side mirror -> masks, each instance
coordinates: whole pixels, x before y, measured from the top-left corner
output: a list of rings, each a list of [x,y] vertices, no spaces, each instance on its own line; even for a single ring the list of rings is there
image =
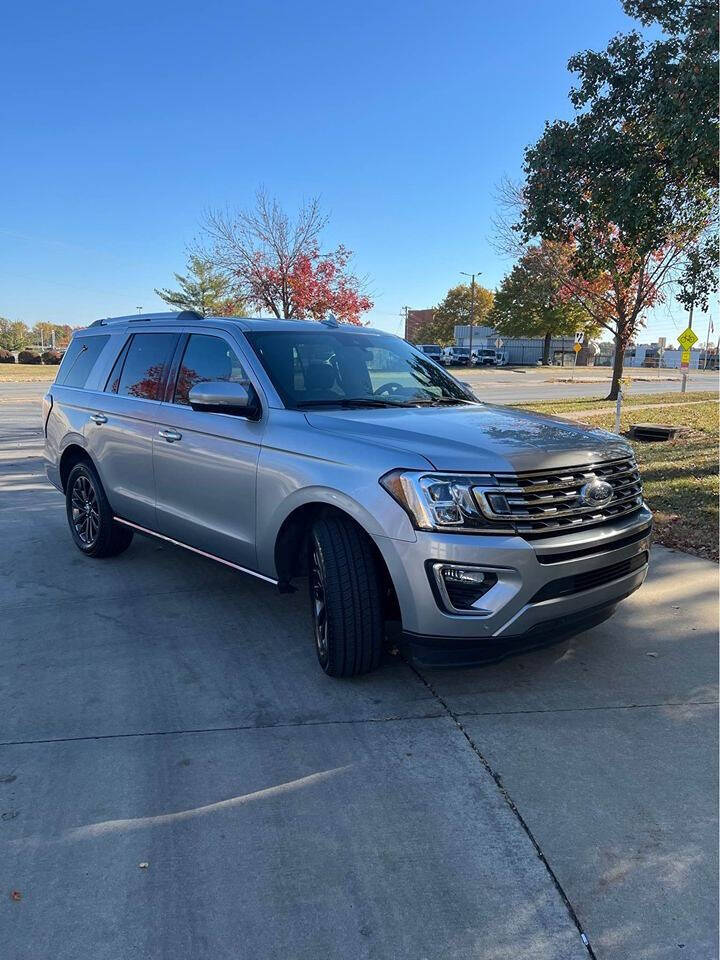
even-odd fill
[[[243,416],[249,419],[259,419],[260,407],[256,393],[250,382],[216,381],[200,382],[192,387],[189,392],[188,399],[193,410],[205,412],[212,412]]]

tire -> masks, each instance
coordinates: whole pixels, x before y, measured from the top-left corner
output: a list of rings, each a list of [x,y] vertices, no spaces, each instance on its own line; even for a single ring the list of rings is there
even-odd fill
[[[133,530],[114,521],[112,512],[100,480],[91,463],[84,461],[77,464],[71,471],[66,484],[66,512],[70,531],[76,546],[84,555],[95,558],[105,558],[115,556],[127,549],[133,538]]]
[[[367,537],[352,521],[339,517],[327,516],[315,522],[310,536],[309,577],[311,610],[318,661],[326,674],[335,677],[350,677],[370,672],[379,666],[382,652],[384,633],[383,596],[378,568]]]

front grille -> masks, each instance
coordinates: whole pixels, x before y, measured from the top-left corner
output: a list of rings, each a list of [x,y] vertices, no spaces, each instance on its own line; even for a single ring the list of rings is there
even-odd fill
[[[496,485],[474,488],[476,499],[491,527],[509,529],[516,533],[531,537],[545,534],[569,531],[603,523],[635,512],[642,507],[642,485],[636,463],[631,457],[556,471],[541,471],[518,474],[495,474]],[[580,497],[584,485],[595,478],[608,482],[613,488],[611,501],[601,507],[585,504]]]
[[[635,556],[608,566],[554,580],[544,585],[533,597],[530,603],[538,603],[543,601],[567,596],[612,582],[639,570],[648,563],[648,552],[643,552]]]

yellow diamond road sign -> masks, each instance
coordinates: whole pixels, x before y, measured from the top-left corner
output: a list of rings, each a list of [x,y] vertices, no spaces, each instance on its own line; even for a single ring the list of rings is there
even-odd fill
[[[573,350],[577,353],[579,353],[582,348],[582,346],[580,343],[576,342],[573,347]]]
[[[678,338],[678,342],[684,351],[689,351],[693,345],[699,338],[689,326]]]

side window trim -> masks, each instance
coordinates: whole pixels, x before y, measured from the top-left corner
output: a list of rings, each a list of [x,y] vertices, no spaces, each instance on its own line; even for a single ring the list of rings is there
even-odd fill
[[[119,364],[117,371],[117,378],[118,388],[127,357],[134,334],[131,334],[125,341],[114,362],[110,370],[103,392],[113,393],[117,395],[118,391],[111,388],[111,381],[116,371],[116,366]]]
[[[178,377],[187,345],[191,334],[183,331],[180,335],[168,368],[168,372],[166,380],[164,393],[162,398],[164,403],[174,403],[174,396]]]

